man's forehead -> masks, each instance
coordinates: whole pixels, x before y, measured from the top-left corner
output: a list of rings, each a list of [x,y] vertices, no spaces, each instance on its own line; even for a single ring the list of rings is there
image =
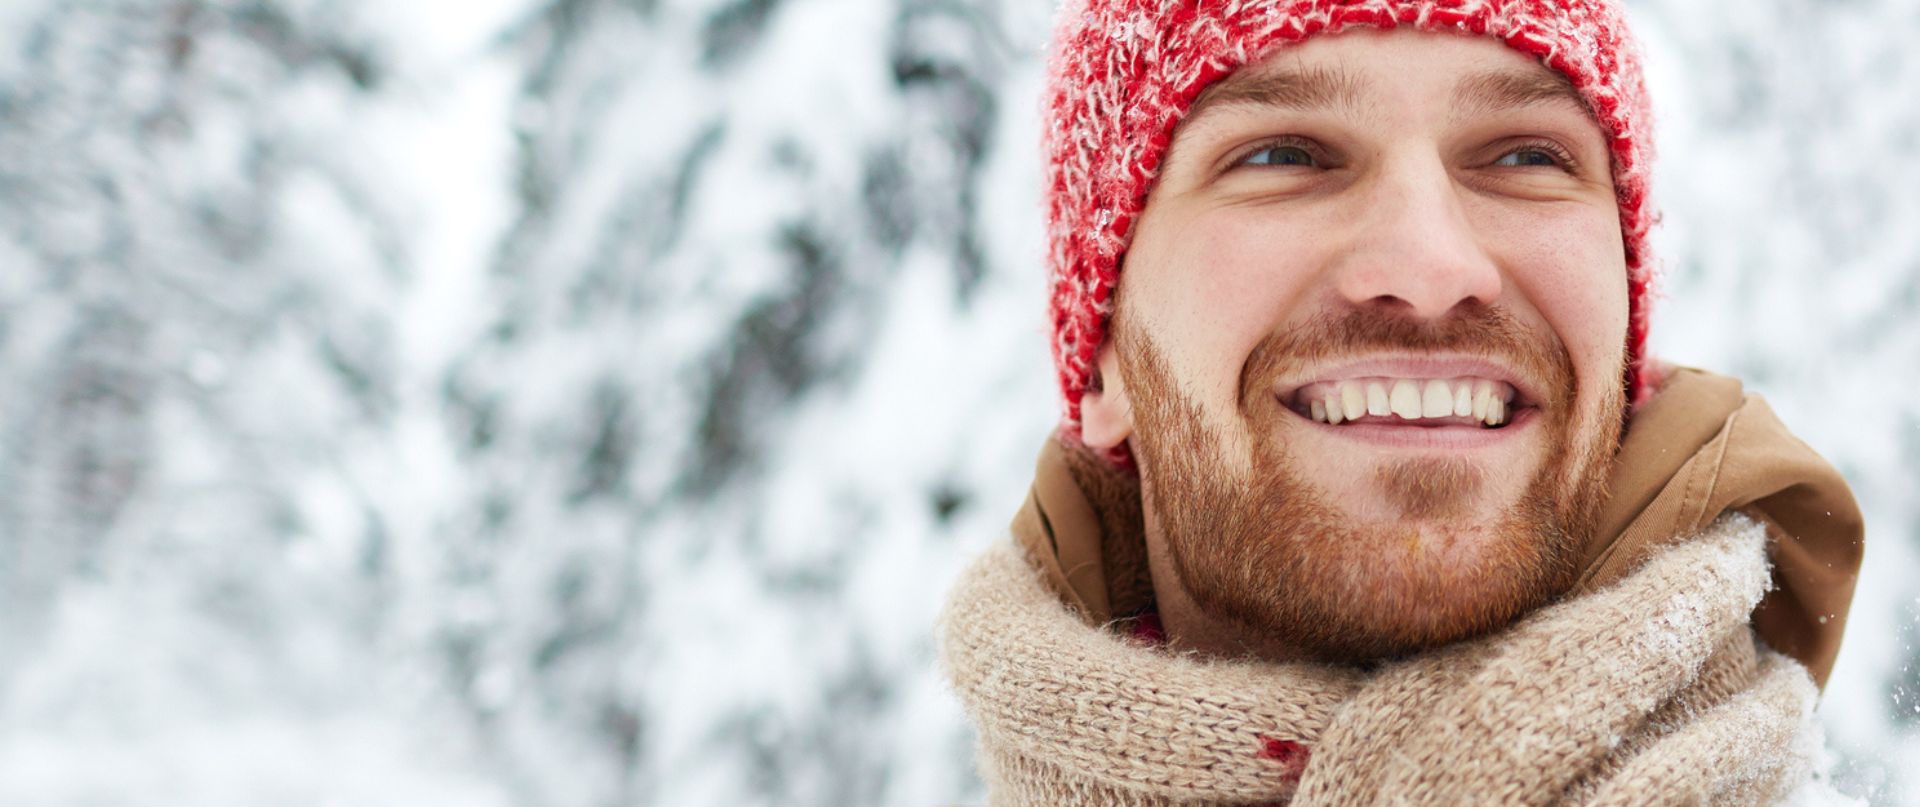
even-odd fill
[[[1275,59],[1245,67],[1208,87],[1194,103],[1182,124],[1182,130],[1203,127],[1210,114],[1232,109],[1250,107],[1305,111],[1326,111],[1364,117],[1380,100],[1375,91],[1381,80],[1342,63],[1309,66],[1292,59]],[[1591,115],[1585,100],[1567,77],[1534,61],[1482,67],[1461,72],[1452,82],[1449,103],[1451,119],[1458,121],[1509,109],[1558,104]]]

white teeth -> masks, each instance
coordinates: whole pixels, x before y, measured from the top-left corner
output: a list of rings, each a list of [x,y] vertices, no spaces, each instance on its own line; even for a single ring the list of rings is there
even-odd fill
[[[1312,385],[1312,393],[1304,391],[1296,404],[1315,421],[1335,425],[1368,417],[1394,416],[1403,420],[1471,418],[1488,426],[1498,426],[1510,421],[1512,405],[1508,399],[1514,391],[1504,384],[1476,378],[1426,379],[1371,378]]]
[[[1368,413],[1366,394],[1358,383],[1349,382],[1340,385],[1340,394],[1345,416],[1349,420],[1356,420]]]
[[[1448,382],[1441,380],[1429,380],[1422,391],[1422,400],[1421,415],[1426,418],[1443,418],[1452,415],[1453,399]]]
[[[1390,394],[1391,412],[1403,419],[1419,419],[1422,414],[1422,403],[1419,388],[1414,382],[1407,380],[1394,381]]]

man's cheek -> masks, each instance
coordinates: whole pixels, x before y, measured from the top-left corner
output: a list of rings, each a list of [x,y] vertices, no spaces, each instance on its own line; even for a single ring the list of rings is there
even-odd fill
[[[1260,248],[1263,241],[1225,238],[1199,238],[1182,272],[1163,293],[1173,302],[1168,306],[1189,327],[1186,337],[1194,353],[1237,368],[1265,338],[1289,320],[1306,298],[1305,283],[1311,276],[1301,264],[1298,246],[1292,251]]]

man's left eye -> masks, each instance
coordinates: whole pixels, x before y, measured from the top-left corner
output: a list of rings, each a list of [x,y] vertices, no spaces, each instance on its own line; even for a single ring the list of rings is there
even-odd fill
[[[1313,167],[1319,165],[1313,153],[1300,146],[1282,143],[1263,147],[1244,158],[1243,163],[1248,165]]]
[[[1564,167],[1563,158],[1541,147],[1526,147],[1509,152],[1493,164],[1504,167]]]

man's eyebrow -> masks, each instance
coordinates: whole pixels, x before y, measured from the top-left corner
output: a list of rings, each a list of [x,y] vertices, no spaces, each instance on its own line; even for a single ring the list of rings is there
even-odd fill
[[[1470,75],[1457,82],[1453,92],[1452,117],[1457,120],[1504,110],[1551,103],[1568,103],[1584,112],[1588,111],[1587,102],[1567,78],[1559,73],[1545,70],[1531,71],[1501,71],[1497,70]]]
[[[1360,81],[1351,74],[1339,69],[1316,68],[1307,70],[1242,71],[1207,87],[1193,103],[1183,123],[1190,124],[1211,109],[1238,106],[1263,106],[1298,110],[1341,107],[1351,109],[1361,106]]]
[[[1288,70],[1244,71],[1232,75],[1206,88],[1194,102],[1175,133],[1175,138],[1163,158],[1163,162],[1172,164],[1183,134],[1196,128],[1195,123],[1204,119],[1210,110],[1251,106],[1299,110],[1334,108],[1356,110],[1363,104],[1359,79],[1343,70],[1316,68],[1307,70]]]

